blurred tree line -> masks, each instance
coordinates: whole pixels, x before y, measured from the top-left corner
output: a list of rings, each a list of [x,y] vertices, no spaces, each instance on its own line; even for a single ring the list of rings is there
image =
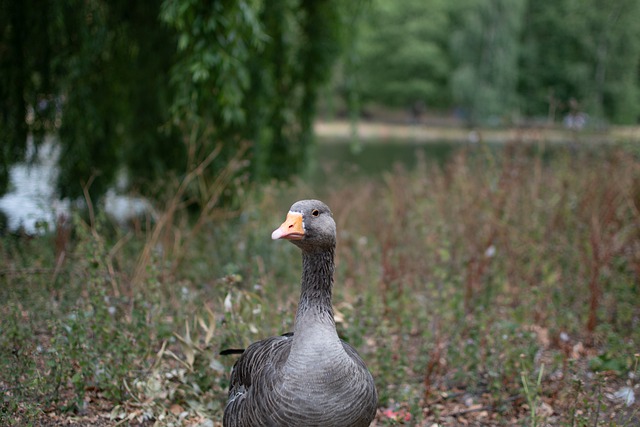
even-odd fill
[[[113,184],[120,170],[129,170],[129,184],[144,193],[159,179],[181,173],[220,145],[222,149],[213,166],[214,172],[234,156],[244,141],[250,141],[248,172],[253,180],[284,179],[300,171],[308,161],[312,144],[312,125],[322,88],[335,73],[339,93],[353,112],[366,101],[404,108],[417,105],[433,110],[458,110],[471,123],[536,116],[555,118],[572,103],[597,118],[618,123],[636,123],[640,113],[640,3],[636,0],[374,0],[213,0],[152,0],[142,3],[123,0],[0,1],[0,194],[6,190],[9,166],[25,158],[27,135],[33,135],[36,145],[48,134],[58,134],[61,147],[59,186],[62,196],[80,196],[84,184],[97,196]]]
[[[551,120],[559,118],[559,114],[579,109],[597,119],[623,124],[637,123],[640,117],[640,1],[634,0],[407,0],[400,2],[373,0],[362,23],[357,51],[360,58],[357,84],[363,102],[371,101],[406,108],[417,103],[435,111],[457,108],[471,124],[496,121],[506,124],[519,117],[547,117]]]

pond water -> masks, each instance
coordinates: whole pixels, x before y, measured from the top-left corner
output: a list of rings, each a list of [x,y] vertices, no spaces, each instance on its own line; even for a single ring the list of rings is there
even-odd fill
[[[44,232],[47,228],[55,223],[57,214],[68,211],[69,205],[60,201],[55,195],[54,184],[58,174],[55,167],[60,151],[49,137],[35,154],[32,141],[28,141],[27,158],[35,157],[32,163],[19,163],[12,166],[9,172],[9,191],[0,198],[0,212],[4,217],[0,222],[0,234],[2,234],[5,228],[14,232],[21,229],[28,234],[36,234]]]
[[[420,158],[426,161],[441,164],[446,163],[456,151],[469,146],[469,143],[443,142],[434,142],[417,144],[405,141],[381,141],[377,142],[368,142],[357,146],[344,142],[331,142],[320,144],[316,147],[318,161],[316,167],[321,172],[327,172],[326,168],[344,173],[371,177],[378,176],[382,172],[391,170],[396,165],[401,165],[408,169],[413,169]]]
[[[0,236],[7,231],[14,232],[20,231],[29,235],[43,234],[49,231],[55,230],[57,220],[61,216],[69,217],[72,205],[83,206],[82,200],[73,202],[67,199],[60,200],[56,191],[55,186],[58,172],[56,166],[59,154],[59,148],[52,138],[47,138],[36,153],[33,148],[33,143],[28,140],[27,158],[33,157],[33,161],[28,163],[18,163],[12,166],[9,173],[10,177],[9,191],[0,198]],[[110,189],[104,197],[101,203],[106,214],[116,223],[125,224],[133,217],[140,217],[146,214],[155,215],[152,205],[144,198],[118,194],[114,189]]]
[[[439,142],[418,143],[402,140],[386,140],[384,141],[368,141],[359,146],[355,147],[346,142],[326,142],[318,145],[316,149],[315,161],[311,168],[310,175],[332,185],[342,182],[346,179],[377,179],[383,177],[384,173],[393,172],[395,168],[400,167],[409,171],[415,168],[420,161],[428,165],[444,165],[457,153],[461,150],[465,150],[472,156],[483,156],[491,153],[499,154],[508,146],[503,143],[490,143],[458,142],[447,141]],[[536,156],[540,155],[545,159],[552,158],[555,152],[565,146],[541,148],[533,143],[522,146],[528,156]]]

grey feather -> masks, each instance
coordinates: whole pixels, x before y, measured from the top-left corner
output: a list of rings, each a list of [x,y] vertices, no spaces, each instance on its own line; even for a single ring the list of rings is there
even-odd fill
[[[374,381],[364,362],[353,347],[341,340],[337,335],[331,302],[336,238],[335,224],[330,209],[318,200],[305,200],[294,204],[290,211],[302,213],[305,237],[291,241],[302,250],[303,266],[300,301],[295,318],[294,333],[265,339],[251,344],[237,361],[231,373],[229,392],[223,423],[224,427],[283,426],[363,427],[369,425],[375,416],[378,400]]]

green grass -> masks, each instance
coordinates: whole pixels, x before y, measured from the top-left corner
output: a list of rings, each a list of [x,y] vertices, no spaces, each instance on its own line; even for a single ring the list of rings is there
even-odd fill
[[[638,388],[640,324],[640,162],[634,155],[612,149],[600,153],[556,150],[551,160],[542,153],[511,146],[489,153],[459,151],[444,166],[421,161],[413,171],[397,169],[378,180],[332,178],[322,184],[301,181],[288,186],[273,184],[247,191],[239,198],[240,209],[211,209],[197,219],[169,196],[159,221],[146,232],[113,228],[100,214],[90,225],[75,217],[71,234],[28,239],[5,236],[0,247],[0,323],[0,425],[38,425],[53,417],[105,422],[187,425],[221,420],[232,357],[217,356],[220,349],[242,346],[261,338],[291,330],[297,297],[301,261],[294,245],[270,241],[270,232],[279,225],[293,200],[319,196],[332,207],[339,229],[335,293],[339,333],[357,347],[375,376],[382,410],[377,425],[394,425],[411,416],[407,424],[561,426],[629,426],[638,424],[638,402],[629,407],[606,396],[625,386]],[[219,197],[223,189],[213,186],[202,198]]]

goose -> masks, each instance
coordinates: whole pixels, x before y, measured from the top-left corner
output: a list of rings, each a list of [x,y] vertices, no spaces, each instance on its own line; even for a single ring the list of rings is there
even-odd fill
[[[336,225],[328,206],[319,200],[301,200],[292,205],[283,224],[272,233],[272,240],[286,239],[295,244],[302,252],[301,294],[295,318],[293,333],[268,338],[254,343],[247,347],[232,368],[227,402],[223,418],[223,427],[284,426],[360,427],[369,426],[376,414],[378,399],[373,377],[354,348],[339,338],[333,314],[332,293],[336,239]]]

